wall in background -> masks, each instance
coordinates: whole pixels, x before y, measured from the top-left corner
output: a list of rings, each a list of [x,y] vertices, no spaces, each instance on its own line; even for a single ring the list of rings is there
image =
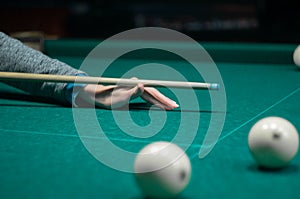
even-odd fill
[[[71,38],[98,38],[103,39],[125,30],[138,27],[151,26],[165,27],[177,30],[186,34],[197,40],[206,41],[224,41],[277,42],[293,43],[300,42],[300,13],[295,9],[299,8],[298,1],[286,0],[279,0],[275,1],[267,0],[229,0],[225,1],[217,0],[175,0],[171,1],[163,0],[94,0],[77,1],[71,0],[64,1],[56,0],[11,0],[3,3],[0,8],[0,30],[9,33],[20,31],[26,31],[35,30],[44,32],[47,37],[54,38],[66,37]]]

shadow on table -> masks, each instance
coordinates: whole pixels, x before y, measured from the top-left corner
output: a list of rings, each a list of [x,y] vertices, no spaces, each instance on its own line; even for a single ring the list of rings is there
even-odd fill
[[[298,172],[299,169],[297,165],[293,165],[293,164],[285,166],[286,167],[280,168],[275,169],[277,168],[275,168],[273,169],[261,167],[255,164],[253,164],[248,166],[248,170],[252,172],[257,172],[274,173],[287,174],[291,173],[290,174]]]
[[[151,109],[153,111],[164,111],[158,107],[154,107],[150,104],[146,102],[142,102],[140,103],[132,103],[129,105],[129,109],[132,110],[149,110]],[[200,110],[196,110],[180,109],[181,108],[172,110],[172,112],[193,112],[210,113],[226,113],[222,111]]]

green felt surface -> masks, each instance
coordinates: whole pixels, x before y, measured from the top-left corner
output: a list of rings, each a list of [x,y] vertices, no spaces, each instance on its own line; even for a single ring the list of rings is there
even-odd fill
[[[295,46],[291,45],[263,44],[213,44],[207,43],[203,46],[213,55],[224,82],[227,98],[227,108],[225,125],[219,140],[210,154],[201,160],[197,156],[211,117],[211,106],[208,91],[196,91],[201,107],[191,107],[183,113],[192,120],[199,112],[201,116],[196,137],[192,145],[188,148],[187,153],[191,160],[193,172],[190,184],[179,198],[299,198],[300,154],[296,156],[291,165],[280,171],[263,171],[258,169],[249,152],[247,144],[247,136],[250,128],[258,119],[268,116],[281,116],[291,121],[300,130],[299,104],[300,94],[300,72],[291,62],[291,54]],[[125,198],[132,199],[143,198],[136,185],[132,174],[120,172],[103,165],[92,156],[82,144],[76,129],[71,108],[57,105],[48,100],[32,97],[8,86],[0,84],[0,108],[1,112],[0,123],[0,198]],[[175,136],[181,114],[181,108],[166,113],[167,121],[163,129],[156,135],[147,139],[135,138],[124,133],[113,120],[111,110],[96,109],[96,116],[108,137],[117,145],[135,153],[148,143],[158,140],[170,140]],[[78,68],[91,48],[97,45],[98,41],[56,41],[46,41],[46,52],[51,56]],[[125,71],[144,62],[140,54],[136,57],[123,59],[113,64],[112,69],[106,73],[112,76],[119,76]],[[129,113],[138,125],[147,125],[150,121],[147,108],[142,108],[138,106],[141,101],[137,100]],[[185,73],[190,80],[197,79],[188,64],[174,58],[169,60],[167,56],[157,62],[171,66]],[[169,90],[164,89],[164,93],[172,96]],[[159,109],[153,112],[160,113]],[[119,110],[120,115],[125,113]],[[72,50],[66,51],[67,47]],[[240,56],[236,56],[237,51]],[[83,108],[83,112],[88,110]]]

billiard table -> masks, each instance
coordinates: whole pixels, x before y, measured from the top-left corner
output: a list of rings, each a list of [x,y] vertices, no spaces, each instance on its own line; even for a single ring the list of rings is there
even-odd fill
[[[213,59],[222,78],[221,90],[226,91],[226,98],[222,99],[226,109],[212,106],[211,96],[219,91],[198,90],[193,92],[199,102],[199,106],[179,107],[172,111],[163,111],[151,106],[140,99],[134,99],[127,110],[110,110],[98,108],[65,106],[44,98],[33,96],[4,84],[0,84],[0,108],[1,112],[0,125],[0,198],[126,198],[130,199],[143,197],[131,172],[121,171],[125,160],[108,147],[101,145],[104,139],[118,148],[136,154],[143,146],[156,141],[172,141],[179,129],[188,136],[193,135],[193,139],[185,143],[185,135],[178,141],[178,145],[185,148],[192,164],[192,173],[190,182],[186,189],[180,194],[180,198],[299,198],[300,156],[296,156],[289,166],[279,170],[265,170],[258,167],[252,158],[247,145],[248,131],[259,119],[270,116],[279,116],[287,119],[300,131],[300,77],[300,72],[292,62],[292,54],[297,45],[291,44],[236,43],[217,43],[199,42]],[[150,63],[160,63],[174,68],[184,75],[188,81],[197,81],[192,68],[186,61],[168,53],[164,54],[151,49],[145,51],[128,53],[111,64],[103,74],[107,77],[119,77],[134,67]],[[101,40],[82,40],[60,39],[58,40],[45,40],[45,54],[62,61],[76,68],[80,68],[89,52],[99,44]],[[202,147],[209,125],[218,125],[222,127],[211,150],[204,156],[199,159],[199,152]],[[159,88],[161,92],[180,103],[180,99],[169,88]],[[212,114],[220,114],[225,121],[212,121]],[[151,74],[153,79],[163,79],[159,70]],[[152,120],[158,120],[161,128],[151,125]],[[102,159],[103,155],[112,160],[111,164]],[[96,136],[100,128],[105,138]],[[115,112],[121,119],[118,123],[114,117]],[[89,147],[94,147],[100,156],[94,155],[95,151]],[[184,116],[186,125],[180,126]],[[122,120],[129,115],[131,120]],[[152,129],[156,134],[150,136]],[[169,41],[176,46],[177,42]],[[197,128],[189,128],[192,124]],[[166,75],[166,79],[173,79]],[[159,122],[164,119],[163,125]],[[141,136],[135,137],[140,132]],[[134,133],[130,134],[131,129]]]

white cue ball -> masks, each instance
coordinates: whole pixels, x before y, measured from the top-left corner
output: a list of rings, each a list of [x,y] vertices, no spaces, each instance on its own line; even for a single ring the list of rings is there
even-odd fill
[[[288,121],[282,118],[278,117],[267,117],[257,122],[251,129],[248,136],[248,140],[249,148],[253,157],[259,165],[265,168],[279,168],[283,167],[289,163],[295,156],[298,150],[299,144],[299,138],[298,133],[295,127]]]
[[[169,142],[154,142],[144,147],[138,154],[135,160],[134,167],[136,181],[141,190],[146,197],[153,198],[173,198],[185,189],[188,184],[190,180],[191,174],[191,166],[189,158],[181,148],[174,144]]]
[[[300,67],[300,44],[295,50],[293,54],[293,59],[295,64],[299,67]]]

